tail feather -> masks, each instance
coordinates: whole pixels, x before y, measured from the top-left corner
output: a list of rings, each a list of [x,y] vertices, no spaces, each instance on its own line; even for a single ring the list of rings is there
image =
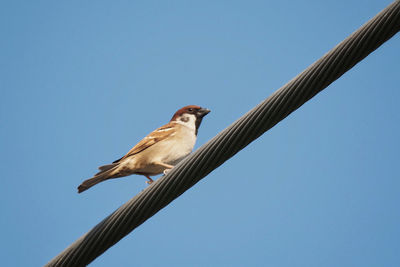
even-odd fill
[[[85,191],[91,187],[103,181],[109,179],[103,176],[96,177],[95,175],[95,177],[85,180],[82,184],[78,186],[78,193],[83,193],[81,192]]]
[[[107,165],[99,167],[100,170],[102,170],[93,177],[82,182],[81,185],[78,186],[78,193],[82,193],[84,191],[101,182],[112,178],[117,178],[113,174],[113,173],[116,168],[118,164],[114,164],[114,166],[109,167],[101,169],[103,167],[110,166],[108,165]]]
[[[98,175],[108,170],[113,168],[119,164],[117,163],[111,163],[113,164],[109,164],[98,167],[98,168],[100,171],[94,175]]]

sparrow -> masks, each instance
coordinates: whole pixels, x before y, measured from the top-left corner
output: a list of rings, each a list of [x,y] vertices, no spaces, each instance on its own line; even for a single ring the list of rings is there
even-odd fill
[[[177,163],[190,154],[195,144],[199,127],[204,116],[208,114],[211,110],[194,105],[188,105],[176,111],[169,123],[153,131],[145,137],[129,151],[126,155],[110,164],[98,167],[99,171],[93,177],[82,182],[78,187],[78,194],[101,182],[110,179],[122,177],[134,174],[143,175],[149,180],[145,182],[151,184],[154,180],[149,176],[152,176],[167,172],[174,167]]]

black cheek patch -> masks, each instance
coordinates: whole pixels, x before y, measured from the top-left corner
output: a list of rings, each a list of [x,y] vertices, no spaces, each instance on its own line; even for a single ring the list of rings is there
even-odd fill
[[[186,123],[187,122],[189,121],[189,117],[183,116],[185,117],[181,117],[180,119],[181,121]]]

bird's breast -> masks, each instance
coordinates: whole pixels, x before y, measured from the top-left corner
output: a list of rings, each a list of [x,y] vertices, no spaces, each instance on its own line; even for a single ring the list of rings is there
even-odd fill
[[[190,154],[194,147],[196,140],[196,136],[194,132],[190,129],[186,129],[186,127],[182,127],[180,130],[175,132],[174,135],[159,143],[159,149],[164,152],[160,154],[161,158],[159,160],[162,162],[173,165],[177,163],[189,154]]]

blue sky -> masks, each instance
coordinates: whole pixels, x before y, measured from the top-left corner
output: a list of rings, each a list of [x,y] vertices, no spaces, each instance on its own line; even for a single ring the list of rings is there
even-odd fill
[[[96,172],[97,167],[119,158],[149,132],[167,122],[176,109],[191,103],[212,109],[200,128],[197,148],[288,81],[389,4],[389,0],[372,0],[364,3],[355,0],[336,1],[3,1],[0,5],[0,58],[1,62],[0,135],[2,184],[0,188],[1,218],[1,251],[3,266],[39,266],[44,264],[117,208],[146,187],[144,176],[134,176],[102,183],[81,194],[76,194],[76,186]],[[343,266],[398,266],[400,259],[400,183],[399,158],[400,114],[398,105],[400,77],[400,38],[398,34],[328,88],[220,167],[93,262],[92,266]]]

